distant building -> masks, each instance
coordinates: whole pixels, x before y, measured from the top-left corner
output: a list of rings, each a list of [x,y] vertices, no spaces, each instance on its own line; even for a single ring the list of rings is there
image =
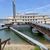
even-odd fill
[[[50,24],[50,17],[49,19],[48,15],[40,15],[37,13],[28,13],[24,14],[17,14],[16,17],[15,16],[15,22],[20,23],[22,24],[31,22],[38,23],[43,23],[44,24],[45,23]],[[13,17],[9,17],[9,19],[14,19],[13,18]],[[12,21],[12,20],[11,20],[11,21]],[[14,22],[14,21],[13,21],[13,22]]]

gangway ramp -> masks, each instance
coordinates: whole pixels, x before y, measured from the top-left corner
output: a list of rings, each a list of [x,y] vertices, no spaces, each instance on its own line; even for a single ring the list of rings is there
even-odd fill
[[[10,27],[10,29],[18,33],[18,35],[19,35],[26,39],[33,44],[35,44],[41,48],[45,49],[43,50],[48,50],[48,48],[44,45],[36,40],[24,34],[17,30],[12,27]]]
[[[48,25],[35,23],[32,23],[31,26],[33,29],[35,27],[37,30],[43,34],[44,34],[45,38],[49,40],[50,40],[50,26]]]

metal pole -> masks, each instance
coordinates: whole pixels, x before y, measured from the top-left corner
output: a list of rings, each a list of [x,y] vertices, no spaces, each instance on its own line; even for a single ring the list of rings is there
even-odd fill
[[[0,40],[0,50],[1,50],[1,38]]]

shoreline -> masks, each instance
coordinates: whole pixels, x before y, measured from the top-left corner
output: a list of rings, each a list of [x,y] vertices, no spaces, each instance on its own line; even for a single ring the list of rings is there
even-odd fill
[[[9,44],[11,45],[6,45],[4,49],[5,50],[34,50],[35,46],[31,45],[27,45],[19,44]]]
[[[36,46],[28,44],[29,45],[25,44],[6,44],[5,48],[3,49],[6,50],[34,50],[34,49]],[[47,45],[46,43],[46,45],[50,50],[50,45],[49,44]]]

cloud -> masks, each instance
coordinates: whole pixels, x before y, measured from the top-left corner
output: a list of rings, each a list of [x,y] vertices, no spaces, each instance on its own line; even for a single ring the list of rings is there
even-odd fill
[[[45,5],[41,7],[35,8],[36,9],[31,8],[23,10],[18,11],[18,12],[22,13],[20,12],[25,13],[35,13],[44,14],[48,14],[49,16],[50,12],[50,4],[46,4],[48,5]]]
[[[50,7],[50,4],[46,5],[41,7],[39,7],[33,10],[44,9],[48,7]]]
[[[50,8],[50,4],[40,7],[33,9],[34,8],[30,9],[21,10],[20,12],[27,12],[25,13],[30,12],[30,13],[33,12],[49,12]]]

